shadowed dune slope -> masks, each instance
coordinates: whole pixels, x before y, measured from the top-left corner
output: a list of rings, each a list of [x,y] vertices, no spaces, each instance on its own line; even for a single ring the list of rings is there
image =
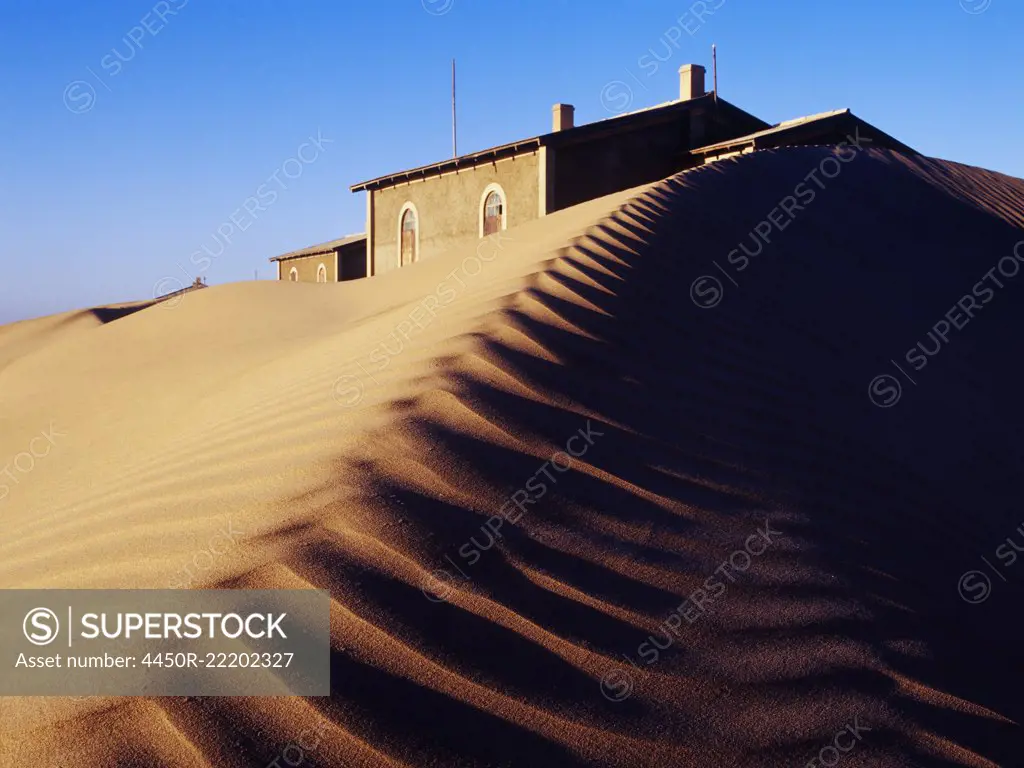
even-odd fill
[[[51,447],[1,500],[0,587],[320,587],[332,592],[332,697],[321,699],[0,700],[0,765],[267,766],[302,735],[307,766],[802,766],[819,756],[865,766],[1019,766],[1024,745],[1020,606],[1024,548],[1020,336],[1024,321],[1024,182],[979,169],[871,150],[840,164],[826,147],[757,152],[584,205],[387,276],[342,285],[244,284],[216,287],[100,325],[52,335],[33,354],[0,352],[1,456],[16,456],[43,429],[57,430]],[[233,544],[215,557],[196,557],[225,529]]]

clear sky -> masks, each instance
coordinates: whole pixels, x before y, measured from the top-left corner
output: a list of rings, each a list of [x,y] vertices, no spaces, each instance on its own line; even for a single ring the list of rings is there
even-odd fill
[[[843,106],[925,153],[1024,177],[1024,3],[1014,0],[862,0],[858,3],[746,0],[612,2],[605,0],[226,0],[0,0],[0,262],[0,323],[104,303],[147,298],[202,276],[211,284],[273,276],[269,256],[365,229],[365,200],[347,186],[382,174],[450,157],[450,59],[458,58],[460,153],[550,131],[552,103],[574,103],[579,124],[677,97],[679,65],[710,64],[710,45],[718,43],[721,96],[770,123]]]

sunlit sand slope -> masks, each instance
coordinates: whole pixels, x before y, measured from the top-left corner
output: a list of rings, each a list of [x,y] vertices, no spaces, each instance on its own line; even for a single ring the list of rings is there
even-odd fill
[[[322,587],[332,593],[332,697],[320,699],[0,699],[0,765],[151,766],[307,766],[804,766],[814,761],[864,766],[1020,765],[1023,567],[1007,539],[1023,551],[1021,339],[1024,309],[1024,182],[958,164],[870,151],[840,158],[827,148],[759,152],[586,204],[384,277],[333,286],[254,282],[213,288],[121,317],[67,316],[0,333],[1,459],[11,462],[0,507],[0,587]]]

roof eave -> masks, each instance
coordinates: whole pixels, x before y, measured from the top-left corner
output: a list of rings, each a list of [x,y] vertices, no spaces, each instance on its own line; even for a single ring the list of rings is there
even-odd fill
[[[313,253],[299,254],[288,254],[269,258],[268,261],[273,262],[279,262],[305,258],[309,258],[331,254],[338,249],[332,249],[325,251],[318,251]]]
[[[471,167],[487,161],[505,157],[511,157],[540,148],[547,136],[538,136],[447,160],[379,177],[350,186],[350,191],[355,192],[392,186],[418,179],[441,175],[448,172],[457,171],[462,167]]]
[[[364,232],[359,234],[347,236],[331,243],[317,245],[269,258],[268,261],[275,262],[329,255],[353,245],[364,244],[367,238]]]

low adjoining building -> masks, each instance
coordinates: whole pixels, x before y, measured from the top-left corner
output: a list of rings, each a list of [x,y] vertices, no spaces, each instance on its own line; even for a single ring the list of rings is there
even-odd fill
[[[889,148],[906,154],[916,154],[913,149],[853,114],[849,109],[842,109],[782,122],[765,130],[700,147],[692,151],[694,157],[705,163],[759,150],[776,148],[784,146],[837,145],[852,138],[864,138],[865,146]]]
[[[277,279],[282,281],[329,283],[351,280],[367,276],[366,247],[366,235],[360,233],[274,257],[269,260],[276,265]]]

